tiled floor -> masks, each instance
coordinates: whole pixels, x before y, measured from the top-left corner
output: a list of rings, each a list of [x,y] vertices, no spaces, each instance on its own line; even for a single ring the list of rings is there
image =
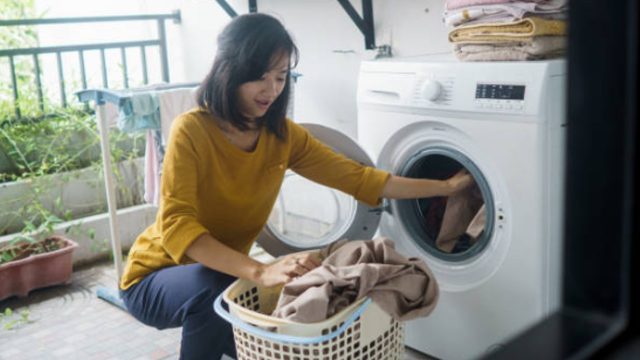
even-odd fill
[[[10,307],[15,314],[2,317],[0,331],[0,359],[30,360],[55,359],[177,359],[180,337],[180,329],[159,330],[143,325],[122,310],[96,297],[95,292],[98,286],[116,286],[115,273],[110,262],[103,262],[74,272],[71,285],[33,291],[27,298],[21,299],[13,298],[0,302],[0,312]],[[410,360],[430,359],[407,348],[405,359]],[[28,322],[19,321],[19,311],[28,310]],[[8,330],[3,327],[13,320],[17,323],[12,329]]]

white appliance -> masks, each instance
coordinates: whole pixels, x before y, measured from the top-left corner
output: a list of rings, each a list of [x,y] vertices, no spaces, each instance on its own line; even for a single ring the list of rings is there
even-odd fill
[[[340,238],[367,239],[377,233],[395,240],[397,248],[406,255],[422,257],[432,269],[440,287],[440,298],[435,310],[429,317],[407,323],[406,344],[424,353],[444,359],[467,359],[481,356],[547,315],[559,305],[564,134],[565,64],[562,60],[531,62],[462,63],[450,58],[417,58],[409,60],[392,59],[362,63],[358,91],[358,120],[359,144],[340,132],[320,125],[305,125],[311,133],[332,148],[362,163],[380,167],[400,175],[425,178],[444,178],[464,167],[475,179],[486,211],[482,231],[477,238],[460,237],[452,249],[442,250],[437,241],[442,222],[442,199],[394,200],[377,209],[372,209],[344,194],[309,181],[291,172],[286,173],[279,197],[268,223],[258,241],[272,256],[324,246]]]
[[[468,359],[483,355],[542,318],[559,306],[561,258],[565,121],[565,61],[465,63],[445,58],[364,62],[361,67],[358,95],[358,141],[380,167],[402,175],[422,177],[454,165],[466,168],[475,178],[485,204],[486,220],[483,234],[473,243],[451,252],[443,251],[434,245],[433,230],[424,218],[428,200],[390,201],[390,213],[382,216],[380,233],[396,240],[399,249],[405,253],[422,257],[433,270],[441,289],[439,303],[431,316],[407,323],[406,342],[408,346],[442,359]]]

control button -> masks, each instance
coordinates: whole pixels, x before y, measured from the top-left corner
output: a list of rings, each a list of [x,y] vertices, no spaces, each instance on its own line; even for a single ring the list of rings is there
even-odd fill
[[[502,109],[503,106],[500,104],[495,104],[494,108],[498,109]]]
[[[514,105],[514,109],[518,110],[522,110],[523,108],[524,107],[520,104],[516,104],[518,105]]]
[[[435,101],[441,95],[442,91],[442,86],[439,82],[434,80],[426,79],[424,83],[421,88],[421,94],[424,99],[431,101]]]
[[[510,104],[505,104],[504,108],[507,109],[512,109],[512,105]]]

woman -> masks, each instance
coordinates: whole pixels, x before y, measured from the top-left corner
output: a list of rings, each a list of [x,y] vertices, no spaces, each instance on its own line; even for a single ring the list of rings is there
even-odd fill
[[[131,249],[120,286],[125,303],[132,315],[144,323],[161,329],[182,326],[181,359],[218,359],[223,354],[236,356],[231,327],[212,311],[212,301],[236,278],[244,278],[266,287],[282,284],[320,265],[312,254],[286,256],[271,264],[263,264],[246,255],[265,223],[274,204],[287,167],[317,182],[343,191],[368,204],[375,205],[384,197],[399,199],[449,195],[468,186],[473,181],[469,175],[459,174],[445,181],[397,177],[380,170],[363,166],[336,153],[316,140],[304,129],[285,117],[289,95],[289,72],[297,61],[298,52],[290,36],[278,20],[262,13],[236,17],[218,36],[218,50],[211,71],[200,86],[197,95],[199,108],[180,115],[173,123],[164,160],[160,207],[156,221],[139,236]]]

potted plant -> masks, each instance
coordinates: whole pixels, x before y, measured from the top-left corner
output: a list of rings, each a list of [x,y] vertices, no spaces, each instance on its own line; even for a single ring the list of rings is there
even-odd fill
[[[69,283],[72,271],[72,255],[74,250],[79,244],[63,236],[52,234],[53,224],[60,222],[55,218],[50,218],[35,231],[28,235],[24,233],[18,236],[0,249],[0,300],[16,295],[22,297],[27,295],[31,290],[49,286]]]

